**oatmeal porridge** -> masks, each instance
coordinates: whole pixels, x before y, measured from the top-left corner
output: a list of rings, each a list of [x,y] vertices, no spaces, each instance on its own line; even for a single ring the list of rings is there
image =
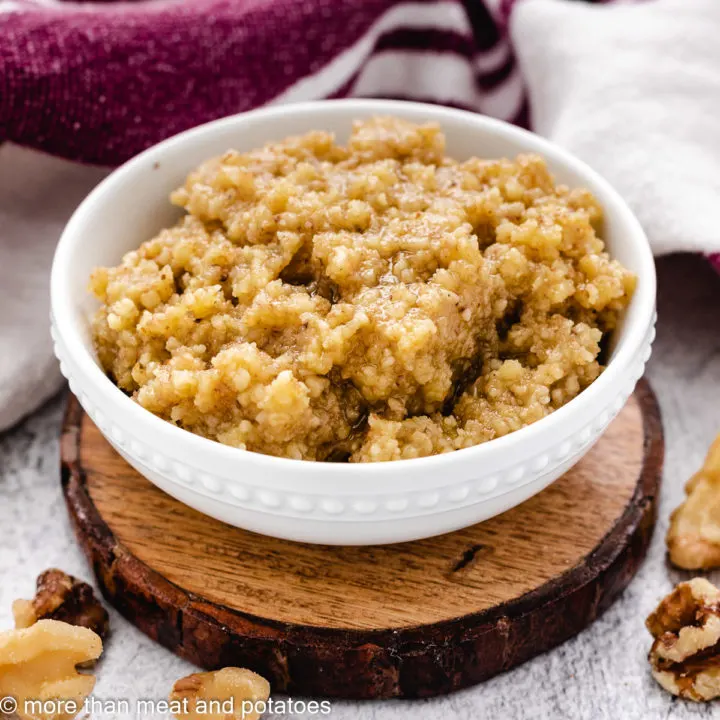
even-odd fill
[[[326,132],[312,132],[245,153],[231,151],[200,166],[170,198],[186,212],[180,221],[124,256],[119,266],[94,271],[90,288],[102,304],[93,321],[94,342],[101,364],[112,380],[141,406],[181,428],[238,448],[295,459],[362,462],[413,458],[456,450],[497,438],[539,420],[575,397],[600,375],[603,345],[633,293],[635,277],[607,254],[599,234],[602,210],[589,191],[556,185],[543,160],[534,154],[499,160],[472,158],[461,163],[446,156],[441,128],[384,117],[356,123],[346,146]]]

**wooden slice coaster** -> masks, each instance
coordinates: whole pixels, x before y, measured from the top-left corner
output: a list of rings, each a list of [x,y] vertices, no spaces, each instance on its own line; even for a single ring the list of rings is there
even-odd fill
[[[527,503],[489,521],[452,534],[402,545],[371,547],[334,547],[303,545],[238,530],[199,514],[158,490],[119,457],[73,399],[68,409],[62,442],[62,486],[76,532],[107,599],[138,628],[179,655],[203,667],[244,666],[267,676],[275,692],[347,698],[423,697],[445,693],[483,681],[561,643],[589,625],[618,596],[640,566],[650,540],[663,458],[663,436],[657,402],[644,381],[599,442],[575,468]]]

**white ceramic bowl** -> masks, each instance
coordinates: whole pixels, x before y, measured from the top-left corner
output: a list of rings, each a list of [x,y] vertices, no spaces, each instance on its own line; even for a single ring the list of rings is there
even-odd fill
[[[652,256],[643,230],[620,196],[594,171],[564,150],[531,133],[479,115],[430,105],[378,100],[316,102],[269,108],[222,119],[173,137],[134,158],[103,181],[78,208],[65,229],[56,251],[51,280],[52,324],[56,353],[73,392],[108,440],[127,461],[158,487],[195,509],[236,526],[269,535],[305,542],[336,544],[372,544],[405,541],[445,533],[486,519],[517,505],[547,486],[581,458],[625,403],[642,374],[654,334],[656,280]],[[447,135],[447,153],[455,158],[513,156],[526,150],[541,153],[560,182],[590,188],[606,210],[604,236],[612,255],[639,276],[638,288],[615,338],[610,364],[598,380],[566,406],[527,428],[479,446],[429,458],[370,464],[327,464],[276,458],[229,447],[189,433],[161,420],[132,401],[109,380],[98,365],[91,342],[88,319],[96,305],[86,290],[90,273],[95,266],[117,264],[125,252],[136,247],[178,216],[166,199],[195,165],[230,148],[247,151],[269,141],[316,129],[334,131],[341,140],[347,137],[353,120],[378,114],[390,114],[416,121],[438,121]]]

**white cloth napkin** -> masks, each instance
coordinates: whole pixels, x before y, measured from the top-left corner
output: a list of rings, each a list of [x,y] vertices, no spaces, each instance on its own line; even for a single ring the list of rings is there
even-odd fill
[[[512,36],[530,96],[534,129],[571,150],[608,178],[630,203],[646,229],[656,254],[678,251],[720,252],[720,233],[716,228],[714,206],[720,195],[720,60],[720,0],[650,0],[636,4],[589,5],[568,0],[525,0],[516,6],[511,19]],[[0,286],[3,312],[0,321],[0,430],[11,426],[59,389],[61,381],[51,350],[48,326],[48,279],[53,250],[63,226],[78,202],[108,171],[79,165],[7,144],[0,147]]]
[[[54,250],[63,227],[74,209],[89,191],[109,171],[80,165],[4,143],[0,148],[0,310],[0,431],[12,425],[58,391],[62,381],[53,353],[49,329],[49,274]]]
[[[593,5],[565,0],[523,0],[511,18],[511,35],[530,96],[532,128],[573,152],[607,178],[632,206],[649,237],[656,255],[678,251],[720,252],[720,232],[716,213],[720,189],[720,0],[648,0],[635,4]]]

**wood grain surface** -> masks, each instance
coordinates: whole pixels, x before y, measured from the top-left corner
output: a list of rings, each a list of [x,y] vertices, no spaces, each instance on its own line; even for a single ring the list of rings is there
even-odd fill
[[[76,532],[107,598],[140,629],[178,654],[208,669],[230,664],[249,666],[268,677],[276,691],[339,697],[417,697],[443,693],[481,681],[554,646],[582,630],[609,605],[629,581],[642,560],[650,538],[663,455],[662,430],[655,398],[644,382],[591,452],[560,480],[518,508],[471,528],[428,540],[390,546],[345,548],[305,545],[260,536],[228,526],[197,513],[156,489],[118,456],[73,399],[68,410],[62,444],[63,488]]]

